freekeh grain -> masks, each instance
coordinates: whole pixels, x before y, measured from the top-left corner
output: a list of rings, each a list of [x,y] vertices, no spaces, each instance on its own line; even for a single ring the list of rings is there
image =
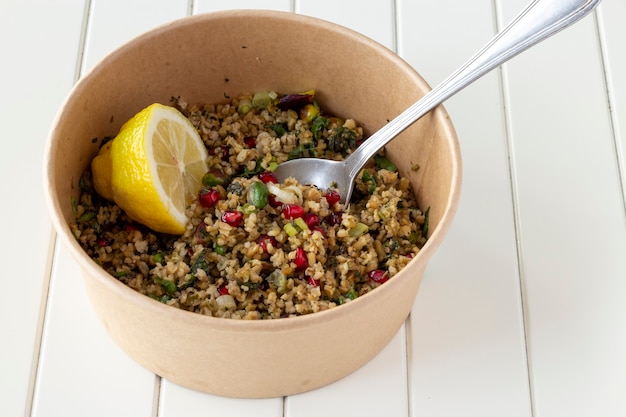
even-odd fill
[[[210,316],[238,319],[271,319],[316,313],[350,301],[374,289],[399,272],[415,256],[426,241],[423,225],[428,222],[424,212],[418,208],[407,179],[399,177],[394,165],[382,155],[363,169],[357,178],[354,194],[349,205],[339,204],[333,190],[323,190],[288,179],[284,184],[276,184],[269,173],[279,164],[289,159],[303,157],[343,159],[363,141],[363,132],[354,119],[342,119],[319,110],[314,118],[297,108],[280,108],[274,101],[261,108],[239,104],[247,100],[253,103],[253,96],[243,94],[224,104],[190,105],[180,98],[172,98],[172,102],[196,127],[209,152],[205,191],[212,190],[210,205],[197,198],[186,208],[189,221],[182,237],[157,233],[133,221],[116,205],[98,195],[91,184],[91,172],[86,171],[81,181],[81,197],[75,208],[76,222],[71,225],[74,236],[91,258],[114,277],[136,291],[171,306]]]

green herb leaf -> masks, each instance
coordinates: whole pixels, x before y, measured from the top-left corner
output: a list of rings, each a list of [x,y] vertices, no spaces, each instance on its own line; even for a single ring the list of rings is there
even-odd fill
[[[329,121],[326,117],[318,116],[314,118],[312,123],[311,130],[315,139],[319,139],[321,138],[321,134],[323,130],[327,128]]]
[[[397,172],[397,168],[395,164],[394,164],[385,157],[381,155],[375,155],[374,158],[376,166],[379,169],[385,169],[392,172]]]
[[[201,269],[208,273],[209,267],[209,266],[207,262],[205,253],[204,251],[200,253],[200,254],[196,259],[192,265],[190,269],[190,272],[193,276],[200,269]]]
[[[287,134],[287,127],[283,124],[274,124],[269,127],[276,133],[276,134],[278,138],[282,137],[286,132]]]
[[[424,215],[424,222],[422,228],[422,233],[424,237],[427,237],[429,229],[429,217],[430,207],[428,207],[425,212]]]
[[[330,130],[327,140],[328,142],[328,148],[330,151],[340,153],[345,156],[350,151],[356,148],[357,133],[351,129],[341,126]]]
[[[364,184],[368,187],[368,191],[371,195],[375,190],[377,185],[377,181],[375,177],[370,174],[368,170],[364,170],[362,176],[362,180]]]
[[[96,213],[92,212],[84,212],[77,220],[77,222],[80,223],[87,222],[94,219],[96,217]]]
[[[216,254],[224,256],[226,253],[226,248],[223,246],[216,243],[213,248]]]
[[[176,283],[173,281],[168,280],[160,278],[157,278],[157,282],[163,289],[167,294],[171,296],[172,295],[176,292],[177,288]]]
[[[235,181],[232,181],[227,188],[227,193],[233,193],[237,195],[242,195],[244,188],[239,182]]]
[[[315,145],[310,142],[301,144],[288,154],[288,160],[295,159],[305,157],[316,157],[317,153],[315,149]]]
[[[164,257],[162,253],[160,252],[158,252],[152,256],[152,258],[153,262],[157,263],[161,263],[164,261]]]
[[[262,163],[262,158],[259,158],[255,163],[255,167],[252,169],[247,169],[249,168],[245,167],[242,176],[248,178],[258,174],[264,171],[264,170],[261,163]]]

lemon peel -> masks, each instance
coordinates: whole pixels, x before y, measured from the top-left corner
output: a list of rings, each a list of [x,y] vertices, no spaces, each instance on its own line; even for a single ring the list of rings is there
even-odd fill
[[[202,185],[202,177],[208,170],[206,160],[208,156],[207,151],[196,129],[186,117],[175,108],[156,103],[142,110],[124,124],[115,138],[103,146],[99,153],[92,162],[92,171],[95,189],[103,197],[114,201],[133,219],[158,232],[174,234],[184,234],[188,220],[186,209],[195,198]]]

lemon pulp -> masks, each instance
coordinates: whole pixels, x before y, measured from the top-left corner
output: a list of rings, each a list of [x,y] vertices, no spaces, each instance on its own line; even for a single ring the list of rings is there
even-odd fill
[[[96,189],[103,197],[111,199],[133,219],[159,232],[178,234],[184,234],[188,218],[185,212],[188,205],[196,196],[202,184],[202,178],[207,170],[207,151],[197,131],[187,118],[174,108],[156,103],[145,108],[123,125],[118,134],[110,143],[104,146],[92,162],[92,172]]]

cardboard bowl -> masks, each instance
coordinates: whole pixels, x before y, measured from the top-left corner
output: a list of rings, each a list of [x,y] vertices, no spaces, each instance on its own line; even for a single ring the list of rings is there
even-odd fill
[[[340,116],[356,118],[370,135],[429,90],[427,83],[397,55],[366,37],[338,25],[291,13],[260,11],[227,11],[185,18],[150,31],[111,53],[76,84],[57,116],[48,138],[45,162],[47,201],[59,238],[83,270],[86,291],[99,318],[115,342],[141,365],[170,381],[192,389],[224,396],[257,398],[290,395],[323,386],[356,370],[380,351],[396,333],[409,314],[426,264],[442,241],[451,224],[459,200],[461,165],[456,134],[445,110],[441,106],[420,120],[387,146],[388,157],[398,165],[401,174],[409,178],[421,208],[430,207],[430,238],[422,250],[399,274],[374,291],[334,309],[300,317],[275,320],[245,321],[208,317],[164,305],[126,287],[93,262],[74,239],[67,224],[73,221],[71,199],[79,196],[78,180],[98,150],[99,138],[116,134],[122,123],[153,101],[168,104],[171,96],[180,96],[189,102],[223,102],[226,96],[263,90],[288,93],[314,89],[321,106]],[[420,170],[410,170],[413,164],[419,164]]]

